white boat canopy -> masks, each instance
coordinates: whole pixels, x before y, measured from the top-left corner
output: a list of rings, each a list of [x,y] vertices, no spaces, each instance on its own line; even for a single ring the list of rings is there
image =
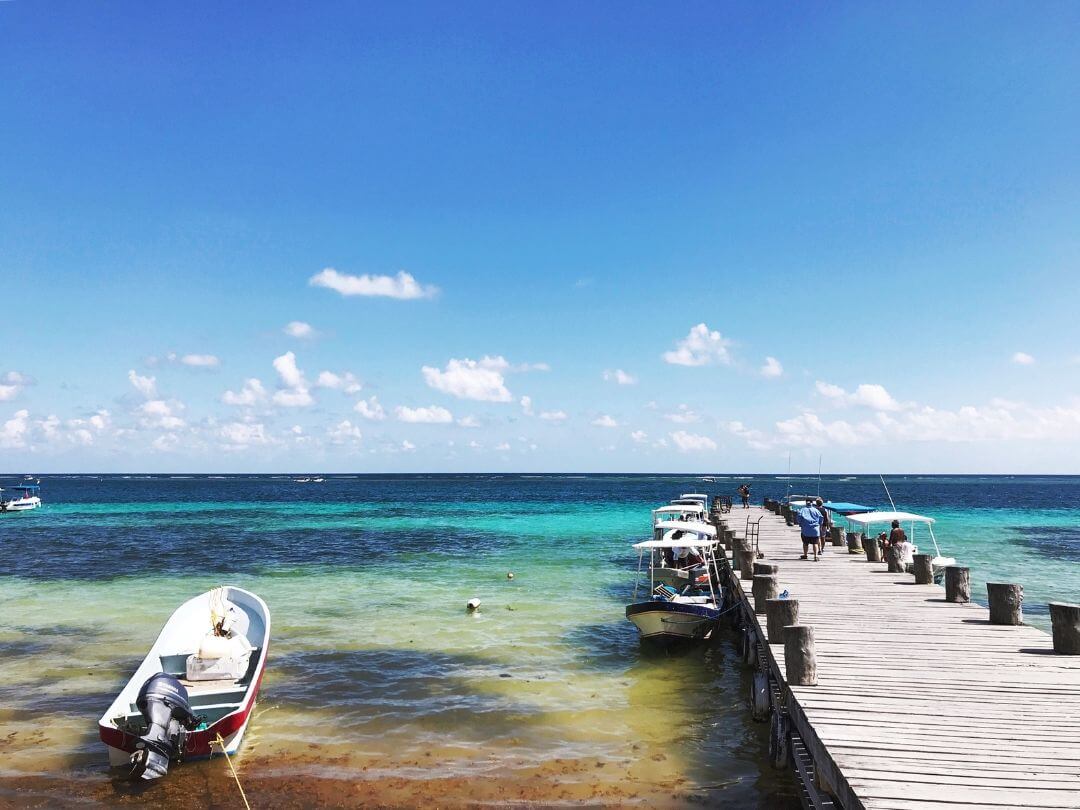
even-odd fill
[[[716,530],[714,526],[700,522],[680,521],[665,521],[657,528],[661,528],[666,532],[672,532],[677,531],[690,532],[709,537],[716,537]],[[685,541],[682,545],[686,545]]]
[[[890,523],[895,520],[904,523],[919,523],[932,524],[936,521],[932,518],[905,512],[882,511],[846,515],[846,520],[862,525],[869,525],[875,523]]]
[[[797,503],[802,504],[809,500],[812,504],[821,496],[813,495],[789,495],[785,497],[789,504],[793,504]]]
[[[696,540],[689,542],[685,539],[673,540],[664,539],[666,540],[649,540],[640,542],[633,545],[633,549],[676,548],[711,548],[717,545],[718,541],[712,539],[706,540]]]
[[[705,509],[698,504],[696,510],[691,505],[670,505],[657,508],[653,510],[653,514],[677,514],[684,513],[688,511],[696,511],[701,512]]]
[[[681,499],[694,499],[707,500],[708,498],[707,494],[697,493],[687,493],[680,496]]]

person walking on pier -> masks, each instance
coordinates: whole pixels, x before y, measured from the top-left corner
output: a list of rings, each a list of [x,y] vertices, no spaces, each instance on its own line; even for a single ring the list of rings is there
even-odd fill
[[[811,500],[807,499],[803,508],[799,509],[796,515],[796,519],[800,526],[803,553],[801,559],[808,559],[808,549],[813,548],[813,560],[818,561],[818,547],[821,536],[821,527],[823,520],[822,514],[813,504]]]
[[[818,550],[819,554],[824,554],[827,538],[829,537],[832,526],[831,514],[823,507],[823,499],[817,498],[815,502],[815,507],[821,515],[821,521],[819,529],[819,535]]]
[[[742,501],[743,509],[749,509],[750,487],[745,483],[739,487],[738,491]]]

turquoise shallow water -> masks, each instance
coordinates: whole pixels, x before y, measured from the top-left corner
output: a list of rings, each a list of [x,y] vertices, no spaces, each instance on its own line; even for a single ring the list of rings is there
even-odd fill
[[[727,637],[678,656],[644,651],[622,611],[632,592],[635,558],[628,543],[647,534],[650,507],[686,491],[731,492],[743,478],[709,482],[678,476],[373,476],[329,478],[322,484],[297,484],[287,477],[46,479],[45,509],[0,520],[0,799],[168,804],[187,796],[210,803],[232,790],[219,763],[190,763],[149,794],[131,795],[109,775],[95,721],[144,654],[172,609],[191,595],[225,581],[253,589],[267,600],[274,616],[270,662],[258,713],[238,762],[248,790],[268,806],[317,800],[332,804],[598,803],[615,805],[797,807],[793,782],[766,765],[764,729],[750,721],[745,705],[748,685]],[[977,596],[987,579],[1024,582],[1029,622],[1046,625],[1045,601],[1080,596],[1080,479],[903,478],[889,481],[897,506],[934,515],[942,550],[972,567]],[[827,495],[881,506],[884,494],[877,479],[832,480],[820,484]],[[786,494],[789,481],[749,477],[756,499]],[[472,596],[483,599],[479,614],[468,615],[463,604]]]

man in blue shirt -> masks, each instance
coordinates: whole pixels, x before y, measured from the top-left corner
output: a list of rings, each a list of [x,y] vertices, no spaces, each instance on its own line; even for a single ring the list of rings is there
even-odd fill
[[[818,545],[820,541],[823,514],[813,505],[812,501],[808,499],[805,504],[796,514],[796,519],[800,526],[803,549],[802,559],[808,559],[808,549],[813,548],[813,560],[818,561]]]

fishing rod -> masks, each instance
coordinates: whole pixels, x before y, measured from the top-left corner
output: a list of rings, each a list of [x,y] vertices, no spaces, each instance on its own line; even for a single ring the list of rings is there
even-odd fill
[[[879,478],[881,481],[885,490],[891,506],[893,511],[897,511],[894,503],[886,483],[882,475],[879,473]]]

